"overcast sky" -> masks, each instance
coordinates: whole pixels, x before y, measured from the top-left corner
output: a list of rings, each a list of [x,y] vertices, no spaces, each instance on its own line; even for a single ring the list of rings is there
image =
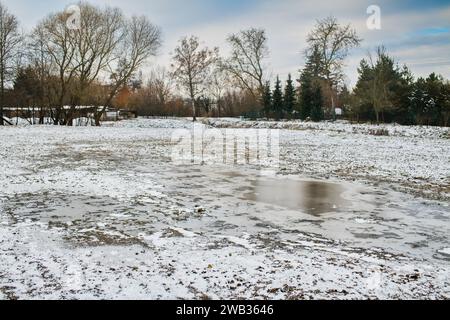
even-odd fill
[[[383,44],[400,64],[407,64],[416,76],[425,76],[434,71],[450,79],[450,0],[436,0],[419,1],[413,0],[396,1],[380,0],[342,0],[330,1],[316,0],[310,1],[294,0],[107,0],[91,0],[87,2],[103,6],[107,5],[120,7],[127,15],[145,15],[162,28],[164,39],[164,44],[154,64],[169,65],[170,54],[180,38],[186,35],[197,35],[206,46],[219,46],[225,56],[228,50],[225,40],[228,34],[250,27],[261,27],[266,29],[269,37],[270,57],[268,61],[269,69],[272,75],[280,75],[283,79],[290,73],[296,74],[304,63],[305,38],[317,20],[333,14],[342,23],[352,23],[359,34],[364,40],[361,48],[354,50],[347,61],[347,83],[352,87],[356,81],[359,61],[378,45]],[[62,10],[77,1],[63,0],[1,0],[18,18],[27,32],[49,13]],[[367,8],[374,3],[381,8],[381,30],[368,30],[366,23],[368,17]]]

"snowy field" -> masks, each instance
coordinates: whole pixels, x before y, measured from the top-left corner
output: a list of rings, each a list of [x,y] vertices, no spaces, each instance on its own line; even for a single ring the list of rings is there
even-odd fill
[[[246,122],[230,119],[203,121],[217,128],[281,128],[281,165],[274,176],[251,166],[217,166],[177,165],[171,161],[171,137],[174,130],[193,126],[188,120],[150,120],[138,119],[95,127],[22,126],[0,128],[0,299],[218,299],[399,299],[450,299],[450,142],[448,129],[412,127],[355,125],[344,123],[295,123]]]

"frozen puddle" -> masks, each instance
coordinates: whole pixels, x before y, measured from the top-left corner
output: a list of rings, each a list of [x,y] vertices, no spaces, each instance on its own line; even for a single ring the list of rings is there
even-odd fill
[[[254,190],[246,194],[243,199],[246,200],[265,203],[272,204],[288,208],[293,210],[297,210],[317,216],[326,213],[335,212],[347,206],[349,201],[341,197],[345,190],[342,185],[318,181],[312,181],[285,179],[259,179],[252,183]]]
[[[360,250],[370,250],[374,248],[388,252],[389,256],[408,256],[429,261],[447,261],[446,255],[437,254],[440,249],[448,247],[450,231],[450,210],[440,203],[418,199],[406,194],[355,183],[330,180],[316,180],[294,175],[272,175],[256,170],[245,168],[187,166],[162,169],[154,173],[155,178],[166,187],[172,199],[183,207],[192,208],[201,207],[206,213],[201,219],[176,222],[184,228],[203,234],[216,234],[239,237],[243,234],[258,236],[268,232],[273,241],[265,240],[266,245],[276,247],[288,242],[297,242],[300,234],[311,240],[313,246],[317,237]]]

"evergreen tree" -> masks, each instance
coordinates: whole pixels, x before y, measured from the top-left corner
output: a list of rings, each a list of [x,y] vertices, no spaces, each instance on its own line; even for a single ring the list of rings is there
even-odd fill
[[[304,72],[301,76],[300,81],[300,93],[299,98],[300,114],[300,118],[301,120],[305,120],[311,116],[311,102],[313,98],[312,95],[312,80],[309,74]]]
[[[441,93],[442,109],[442,120],[441,125],[448,127],[450,124],[449,122],[450,118],[450,83],[448,80],[444,85]]]
[[[426,84],[425,79],[419,78],[414,84],[413,89],[410,96],[412,112],[414,116],[414,122],[417,124],[422,124],[422,119],[426,118],[424,115],[426,108],[427,103],[427,99]]]
[[[263,105],[264,111],[266,118],[269,118],[273,107],[272,104],[272,95],[270,83],[271,82],[267,81],[264,87],[262,99],[263,99]]]
[[[320,53],[318,50],[314,50],[308,58],[306,65],[301,74],[300,81],[300,93],[299,97],[300,115],[300,119],[305,120],[309,118],[315,121],[319,121],[324,119],[324,110],[323,112],[324,100],[322,87],[323,79],[320,75]]]
[[[287,114],[290,118],[291,117],[293,112],[295,109],[295,90],[292,79],[291,74],[288,74],[288,79],[286,83],[284,98],[284,110]]]
[[[322,89],[321,86],[313,84],[312,92],[311,109],[311,120],[317,122],[324,120],[323,99]]]
[[[326,82],[326,79],[323,78],[323,64],[322,60],[323,56],[318,47],[316,46],[307,57],[307,60],[306,65],[304,69],[304,72],[308,73],[312,78],[316,79],[320,79]]]
[[[433,72],[427,79],[419,78],[414,85],[414,89],[412,91],[410,99],[417,124],[426,125],[444,125],[448,124],[448,118],[446,119],[448,115],[448,94],[446,94],[444,79]]]
[[[378,124],[381,119],[384,123],[387,120],[386,115],[395,115],[400,113],[402,108],[408,108],[406,98],[409,94],[411,78],[407,69],[400,69],[396,64],[393,58],[388,55],[383,47],[377,48],[377,56],[375,61],[370,57],[370,61],[362,60],[358,70],[359,78],[355,88],[355,94],[360,104],[367,104],[371,106]]]
[[[428,119],[430,125],[440,125],[441,115],[444,102],[442,100],[442,94],[444,87],[444,81],[442,77],[432,73],[426,80],[426,87],[428,95],[427,113]]]
[[[398,74],[397,81],[392,85],[393,93],[392,97],[393,109],[392,120],[399,123],[403,125],[413,125],[416,123],[415,120],[414,113],[412,109],[410,97],[411,97],[414,83],[414,78],[410,70],[404,65],[403,68],[398,70]]]
[[[277,120],[280,120],[283,116],[283,97],[281,85],[281,82],[278,76],[277,78],[273,94],[273,111]]]

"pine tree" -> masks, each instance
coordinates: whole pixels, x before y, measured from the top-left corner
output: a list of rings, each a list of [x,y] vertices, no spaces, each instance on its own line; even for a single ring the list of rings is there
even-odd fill
[[[370,57],[369,61],[362,60],[358,69],[359,78],[354,91],[357,98],[361,104],[367,104],[371,106],[377,123],[381,121],[385,122],[385,115],[398,112],[399,105],[398,101],[401,90],[399,86],[403,81],[403,77],[401,69],[397,66],[393,58],[388,55],[383,47],[378,47],[376,59]]]
[[[323,120],[324,116],[323,108],[324,102],[321,81],[323,82],[323,78],[321,76],[320,52],[316,48],[307,58],[307,63],[300,76],[300,93],[299,97],[300,119],[305,120],[309,118],[315,121]]]
[[[264,87],[263,95],[262,100],[263,98],[263,105],[264,111],[266,118],[269,118],[271,112],[273,107],[272,106],[272,95],[270,83],[271,82],[267,81]]]
[[[440,125],[440,121],[441,119],[443,102],[441,100],[441,94],[443,90],[443,86],[444,84],[442,76],[432,73],[426,80],[426,86],[429,99],[427,106],[427,113],[430,125]]]
[[[393,92],[393,96],[392,98],[395,112],[393,114],[393,120],[403,125],[415,125],[415,118],[412,107],[410,98],[412,94],[413,87],[414,81],[414,77],[409,69],[405,66],[401,69],[399,69],[398,81],[395,82],[392,88]]]
[[[275,114],[276,120],[280,120],[283,116],[283,97],[281,85],[281,82],[278,76],[275,84],[275,88],[273,94],[273,110]]]
[[[441,125],[448,127],[450,123],[449,124],[450,116],[450,83],[448,80],[443,86],[441,94],[442,108],[442,119]]]
[[[442,77],[432,73],[427,79],[419,78],[414,85],[411,96],[411,104],[418,123],[418,124],[433,125],[441,125],[447,123],[445,115],[447,114],[448,102],[448,97],[445,93],[445,84]]]
[[[291,117],[293,112],[295,108],[295,90],[292,79],[291,74],[288,74],[288,79],[286,83],[284,98],[284,110],[289,117]]]
[[[318,85],[313,83],[312,93],[311,108],[311,120],[317,122],[324,120],[323,100],[322,88]]]
[[[305,120],[311,116],[311,109],[312,93],[311,78],[308,74],[304,73],[301,75],[300,82],[300,88],[299,103],[298,103],[300,107],[300,118],[301,120]]]
[[[410,96],[412,113],[414,116],[414,120],[415,124],[423,124],[421,119],[425,118],[424,114],[424,110],[426,110],[426,103],[427,99],[426,84],[425,79],[419,78],[414,84],[413,89]]]

